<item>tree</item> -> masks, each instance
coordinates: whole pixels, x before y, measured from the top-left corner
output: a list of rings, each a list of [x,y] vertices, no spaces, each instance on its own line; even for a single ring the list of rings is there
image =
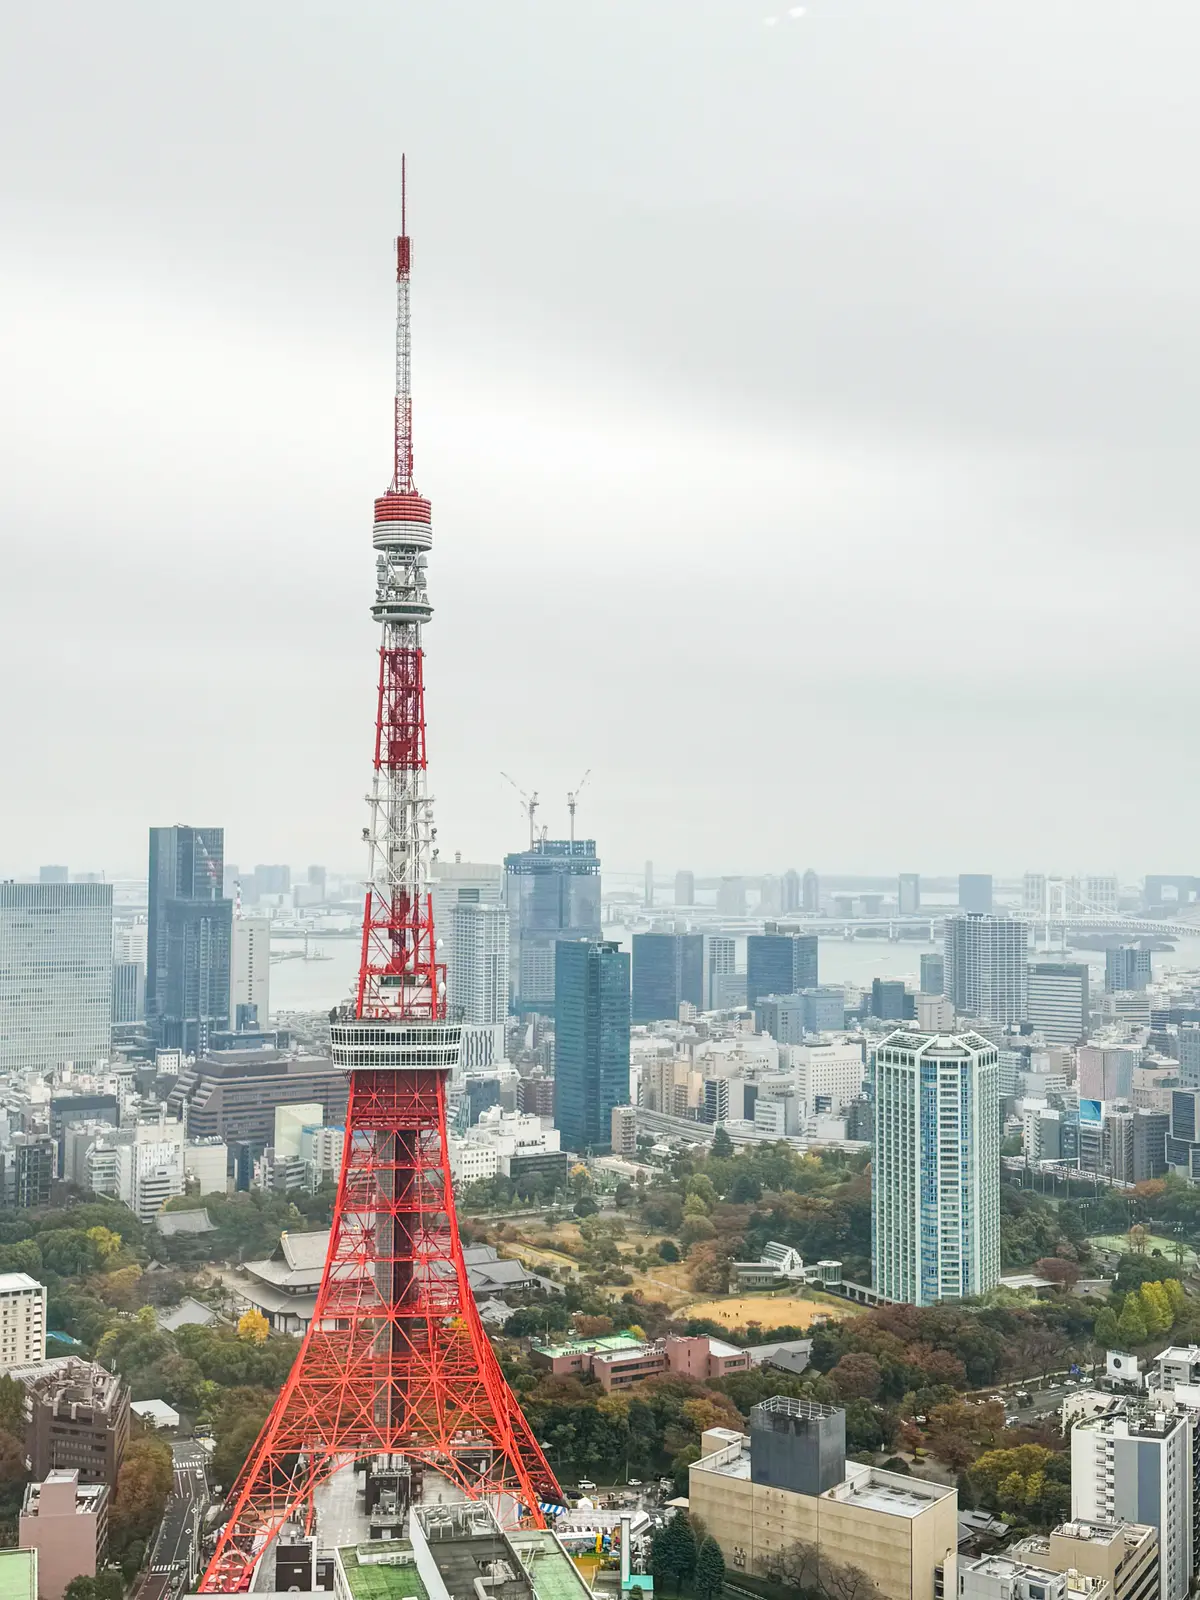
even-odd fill
[[[120,1573],[111,1568],[107,1568],[95,1576],[79,1576],[71,1580],[66,1586],[64,1600],[123,1600],[124,1586]]]
[[[849,1352],[838,1362],[829,1375],[843,1399],[862,1398],[873,1400],[879,1395],[882,1381],[881,1365],[874,1356],[865,1352]]]
[[[669,1239],[663,1239],[657,1247],[657,1252],[662,1260],[666,1263],[677,1263],[680,1259],[680,1252],[677,1246]]]
[[[684,1513],[678,1509],[672,1519],[654,1534],[651,1555],[651,1570],[657,1582],[672,1580],[677,1593],[682,1582],[690,1578],[695,1570],[697,1555],[695,1535]]]
[[[599,1204],[588,1195],[583,1194],[576,1201],[573,1207],[574,1214],[579,1218],[584,1218],[596,1215],[600,1210]]]
[[[151,1435],[130,1439],[119,1473],[110,1515],[110,1542],[112,1553],[119,1557],[133,1538],[147,1538],[161,1520],[174,1479],[172,1454],[168,1444]]]
[[[1141,1308],[1139,1293],[1132,1293],[1127,1296],[1117,1323],[1118,1336],[1123,1346],[1128,1347],[1140,1345],[1146,1342],[1149,1335]]]
[[[734,1146],[731,1138],[723,1125],[718,1125],[715,1131],[711,1147],[711,1155],[717,1159],[728,1159],[734,1155]]]
[[[269,1334],[269,1324],[265,1315],[252,1305],[239,1319],[237,1326],[237,1334],[239,1338],[256,1345],[264,1344]]]
[[[1174,1315],[1161,1282],[1150,1282],[1141,1286],[1138,1297],[1148,1336],[1168,1332],[1174,1320]]]
[[[1118,1338],[1118,1323],[1117,1318],[1111,1307],[1105,1306],[1098,1314],[1094,1325],[1093,1336],[1096,1343],[1106,1348],[1115,1348]]]
[[[804,1541],[796,1541],[781,1551],[766,1558],[761,1562],[765,1575],[772,1581],[785,1587],[805,1590],[826,1600],[865,1600],[874,1590],[874,1583],[860,1567],[831,1560],[823,1555],[818,1545]]]
[[[696,1554],[693,1588],[700,1600],[717,1600],[723,1591],[726,1569],[724,1558],[719,1545],[711,1536],[705,1536],[701,1542]]]

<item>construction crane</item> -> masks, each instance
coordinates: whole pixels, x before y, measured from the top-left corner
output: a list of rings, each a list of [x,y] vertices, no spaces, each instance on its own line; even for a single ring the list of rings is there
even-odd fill
[[[535,848],[537,837],[535,825],[535,816],[539,803],[537,790],[528,795],[507,773],[501,771],[501,775],[517,792],[520,796],[522,801],[522,808],[526,813],[528,818],[530,837],[530,850]]]
[[[572,844],[575,840],[575,816],[578,797],[590,776],[590,769],[588,769],[578,783],[574,791],[568,791],[567,796],[569,815],[569,837]]]

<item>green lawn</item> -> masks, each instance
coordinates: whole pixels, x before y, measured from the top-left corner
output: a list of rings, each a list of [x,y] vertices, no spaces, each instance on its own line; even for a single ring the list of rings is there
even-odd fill
[[[1145,1250],[1147,1256],[1157,1248],[1169,1264],[1174,1265],[1176,1240],[1156,1234],[1150,1234],[1146,1237]],[[1131,1249],[1127,1234],[1106,1234],[1089,1236],[1090,1243],[1103,1249],[1129,1253]],[[1184,1270],[1194,1270],[1197,1265],[1197,1253],[1190,1247],[1185,1245],[1183,1259]]]

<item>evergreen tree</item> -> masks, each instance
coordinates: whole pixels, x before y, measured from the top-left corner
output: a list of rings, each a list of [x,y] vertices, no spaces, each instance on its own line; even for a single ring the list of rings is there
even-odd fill
[[[719,1125],[715,1132],[711,1148],[711,1153],[713,1157],[724,1159],[732,1157],[734,1153],[733,1141],[723,1125]]]
[[[723,1591],[726,1568],[723,1555],[717,1542],[710,1536],[706,1536],[699,1545],[696,1555],[693,1587],[700,1600],[718,1600]]]
[[[1118,1323],[1116,1315],[1110,1307],[1105,1306],[1098,1315],[1095,1322],[1093,1333],[1095,1342],[1107,1349],[1116,1347],[1118,1336]]]
[[[690,1578],[695,1569],[697,1553],[695,1535],[683,1511],[677,1511],[671,1521],[655,1533],[651,1553],[651,1568],[657,1585],[670,1579],[677,1593],[682,1581]]]

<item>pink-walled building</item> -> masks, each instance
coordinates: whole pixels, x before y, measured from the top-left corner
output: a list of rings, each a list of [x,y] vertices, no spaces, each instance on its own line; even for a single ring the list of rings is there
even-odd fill
[[[28,1485],[19,1519],[19,1547],[38,1551],[38,1600],[62,1600],[68,1584],[77,1576],[96,1576],[107,1546],[109,1491],[105,1484],[80,1485],[77,1469],[52,1471],[43,1482]]]
[[[652,1343],[642,1342],[627,1334],[575,1340],[556,1346],[532,1346],[531,1361],[557,1376],[593,1376],[605,1392],[624,1389],[647,1378],[672,1373],[703,1383],[750,1367],[749,1353],[712,1336],[670,1336]]]

